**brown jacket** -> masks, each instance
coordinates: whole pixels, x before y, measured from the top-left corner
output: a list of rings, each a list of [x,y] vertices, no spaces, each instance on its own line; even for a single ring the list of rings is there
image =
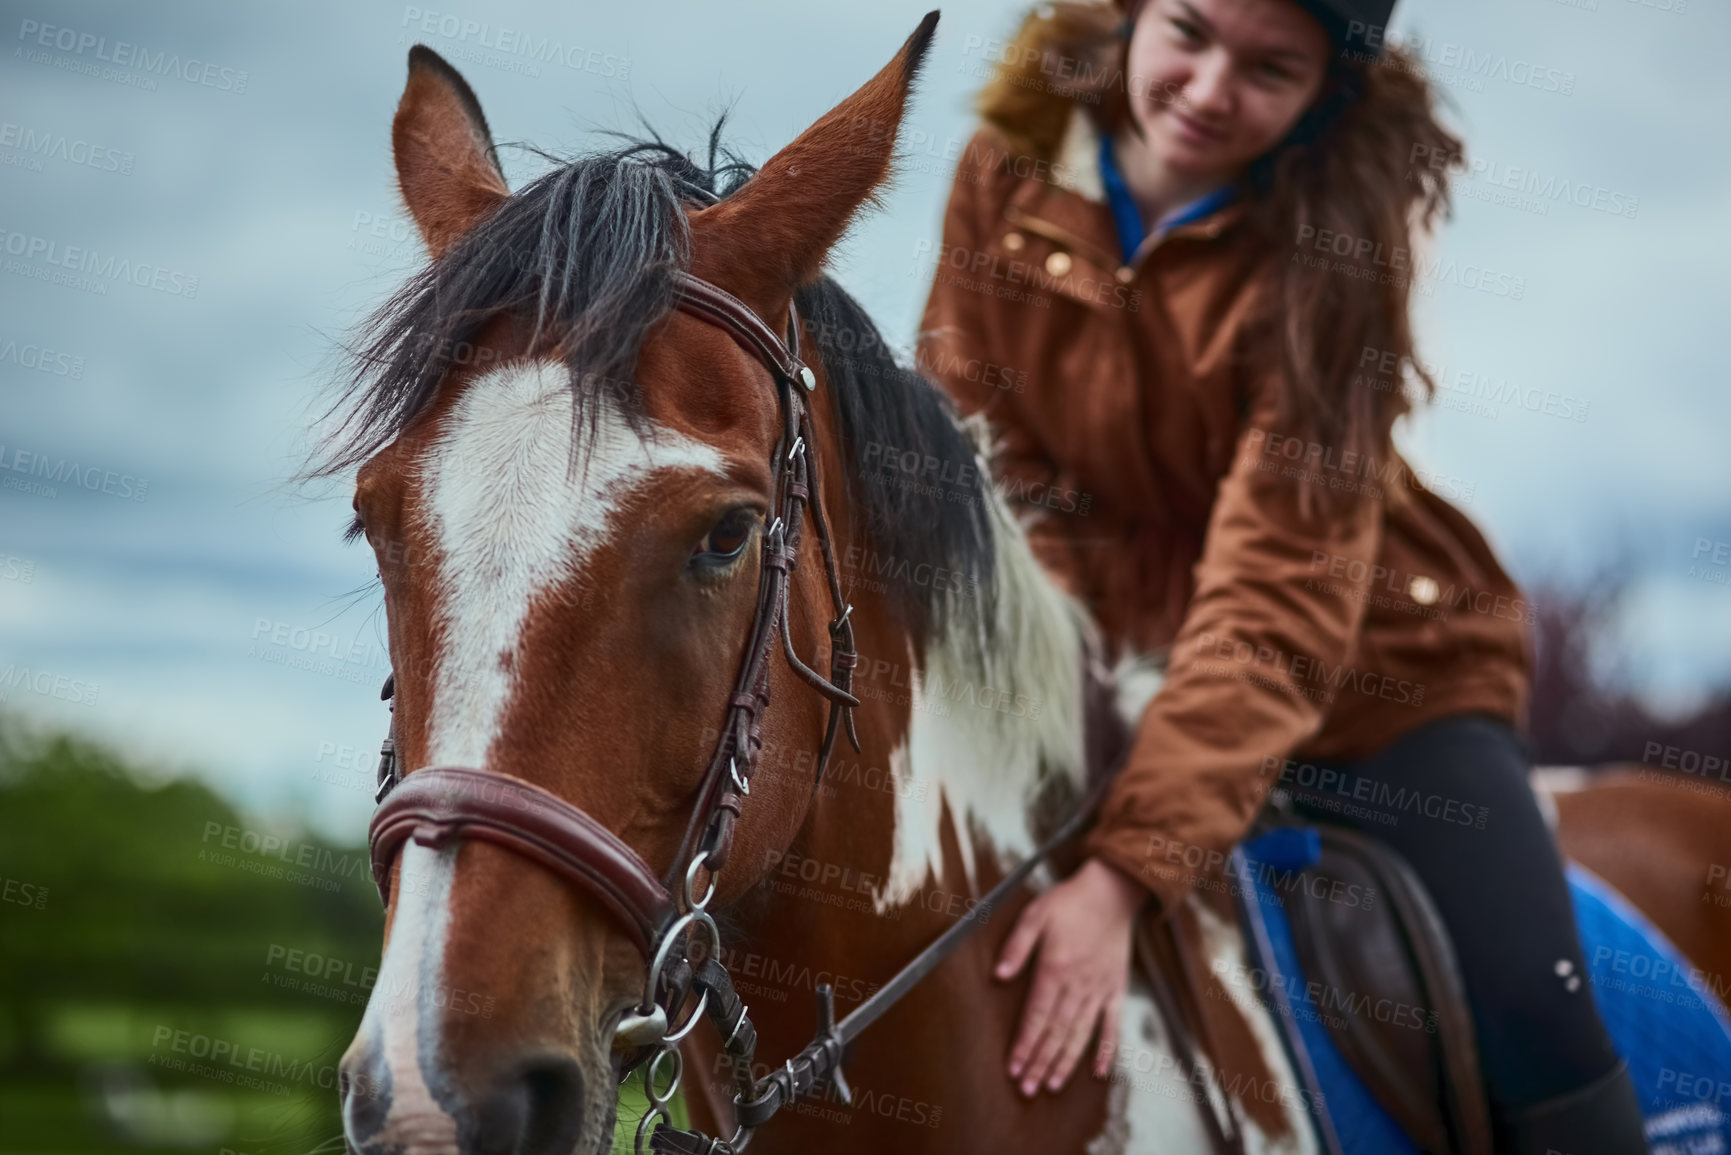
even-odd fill
[[[1474,710],[1521,722],[1529,680],[1528,606],[1472,523],[1434,490],[1467,489],[1456,481],[1421,483],[1400,459],[1361,458],[1289,433],[1274,418],[1273,390],[1232,358],[1235,332],[1251,309],[1272,253],[1240,227],[1238,204],[1149,239],[1125,268],[1097,168],[1098,135],[1084,116],[1071,110],[1049,151],[988,124],[961,156],[945,217],[934,285],[923,319],[919,359],[968,412],[984,413],[999,444],[994,469],[1000,488],[1023,513],[1039,557],[1094,614],[1119,655],[1155,655],[1169,661],[1164,685],[1141,717],[1129,761],[1104,806],[1088,850],[1144,882],[1167,908],[1239,839],[1282,772],[1306,780],[1300,759],[1362,757],[1429,719]],[[1299,503],[1299,474],[1307,471],[1342,497],[1324,517]],[[1367,382],[1395,380],[1371,365]]]

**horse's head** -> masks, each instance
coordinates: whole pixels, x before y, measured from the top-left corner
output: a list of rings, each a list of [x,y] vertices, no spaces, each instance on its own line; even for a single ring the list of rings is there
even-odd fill
[[[677,858],[756,617],[763,541],[775,514],[772,461],[785,432],[777,382],[724,328],[673,308],[680,269],[729,290],[780,333],[796,288],[807,281],[888,172],[907,91],[936,24],[933,13],[879,74],[773,158],[736,193],[704,206],[667,153],[628,151],[564,164],[514,196],[507,190],[478,101],[459,75],[433,53],[416,47],[392,133],[401,191],[432,256],[429,266],[373,319],[345,459],[358,467],[355,528],[376,550],[388,617],[400,766],[484,768],[528,781],[577,807],[661,873]],[[595,1152],[609,1142],[618,1071],[614,1028],[642,998],[647,960],[621,921],[597,896],[520,854],[481,839],[406,841],[389,874],[385,958],[360,1030],[342,1061],[346,1136],[358,1151]],[[733,860],[759,864],[794,838],[811,797],[811,773],[761,775],[734,832]],[[815,749],[826,730],[826,702],[775,661],[764,747]],[[821,565],[801,565],[790,580],[790,641],[809,660],[829,653],[830,592]],[[722,903],[755,881],[750,868],[719,874]]]

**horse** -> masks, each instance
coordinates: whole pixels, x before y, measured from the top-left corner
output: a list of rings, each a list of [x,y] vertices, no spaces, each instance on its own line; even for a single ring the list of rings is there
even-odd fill
[[[417,45],[391,133],[401,191],[432,261],[372,318],[331,470],[357,468],[351,534],[372,544],[382,578],[394,682],[395,754],[412,784],[428,765],[504,770],[575,805],[657,867],[675,858],[753,619],[781,420],[766,369],[723,330],[673,306],[676,270],[721,286],[766,321],[797,309],[812,368],[813,504],[833,533],[858,646],[856,740],[815,780],[827,703],[785,664],[771,667],[760,759],[710,906],[725,913],[721,952],[751,1009],[761,1055],[792,1054],[812,1034],[812,992],[823,985],[843,1008],[865,998],[1036,846],[1038,815],[1081,791],[1087,616],[1049,581],[991,483],[981,446],[934,385],[899,362],[861,307],[820,270],[829,251],[890,172],[899,121],[937,21],[933,13],[880,72],[725,195],[712,195],[717,173],[653,146],[576,159],[511,194],[475,93],[437,54]],[[409,840],[390,872],[381,976],[341,1066],[344,1131],[354,1150],[600,1152],[611,1140],[620,1072],[633,1056],[614,1043],[619,1025],[641,1003],[645,958],[614,910],[521,855],[480,839],[429,847]],[[1075,1079],[1062,1094],[1023,1101],[1000,1071],[1027,983],[989,978],[999,934],[976,934],[848,1050],[851,1108],[831,1094],[781,1115],[754,1140],[766,1151],[936,1151],[1137,1149],[1152,1135],[1189,1150],[1203,1142],[1205,1095],[1174,1077],[1167,1032],[1143,988],[1124,1004],[1123,1080]],[[725,1054],[697,1031],[684,1039],[690,1114],[708,1129],[732,1135]],[[792,649],[813,656],[833,645],[824,575],[807,565],[789,575],[786,619]],[[1274,1030],[1258,1009],[1233,1034],[1251,1084],[1293,1085]],[[1302,1149],[1299,1106],[1244,1092],[1266,1150]],[[1028,894],[994,909],[986,926],[1005,932]]]
[[[1024,1100],[1001,1071],[1029,980],[994,981],[990,967],[1029,890],[983,908],[980,898],[1038,859],[1053,818],[1085,797],[1094,626],[1044,572],[991,480],[985,431],[960,420],[935,385],[897,359],[861,306],[822,271],[829,252],[891,173],[897,131],[937,22],[931,13],[880,72],[752,173],[710,148],[707,167],[653,141],[566,161],[512,194],[476,94],[438,54],[416,45],[391,132],[398,185],[431,260],[368,321],[325,471],[356,470],[350,534],[373,547],[387,611],[394,720],[380,787],[398,832],[373,843],[387,920],[380,975],[339,1070],[344,1134],[352,1151],[571,1153],[609,1149],[623,1074],[668,1054],[699,1132],[740,1137],[735,1088],[773,1079],[833,1009],[863,1006],[930,942],[965,921],[979,928],[847,1047],[815,1097],[793,1099],[750,1141],[766,1152],[1207,1151],[1227,1113],[1247,1153],[1316,1151],[1306,1101],[1272,1015],[1251,991],[1218,979],[1246,965],[1243,938],[1218,896],[1199,895],[1172,914],[1192,955],[1167,963],[1205,977],[1203,1054],[1144,971],[1123,1003],[1115,1075]],[[741,1070],[734,1044],[654,1005],[672,926],[705,933],[738,994],[736,1034],[749,1015],[763,1067]],[[466,776],[500,792],[487,815],[414,811],[417,784]],[[803,510],[824,564],[800,564],[795,531]],[[656,879],[684,877],[678,922]],[[1132,719],[1152,683],[1137,681],[1118,705]]]

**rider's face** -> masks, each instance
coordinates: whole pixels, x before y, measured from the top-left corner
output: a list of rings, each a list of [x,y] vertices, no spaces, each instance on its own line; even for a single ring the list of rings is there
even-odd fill
[[[1321,90],[1330,54],[1330,42],[1320,23],[1291,0],[1148,0],[1136,18],[1128,51],[1131,112],[1149,145],[1171,169],[1225,179],[1281,141]]]

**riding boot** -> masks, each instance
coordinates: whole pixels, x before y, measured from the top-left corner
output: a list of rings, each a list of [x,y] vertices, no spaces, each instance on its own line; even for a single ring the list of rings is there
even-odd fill
[[[1620,1059],[1615,1067],[1599,1079],[1555,1098],[1497,1114],[1495,1150],[1500,1155],[1646,1155],[1648,1150],[1641,1111],[1625,1060]]]

